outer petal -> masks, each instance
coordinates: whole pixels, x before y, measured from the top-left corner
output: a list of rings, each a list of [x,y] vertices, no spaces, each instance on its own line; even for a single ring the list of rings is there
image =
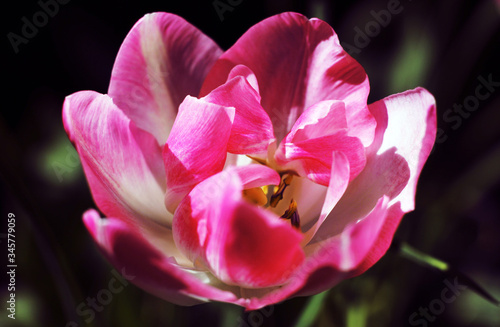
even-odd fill
[[[227,150],[227,144],[231,131],[234,115],[234,109],[210,103],[188,96],[181,105],[179,113],[163,151],[163,156],[167,177],[167,192],[165,198],[165,203],[169,211],[173,212],[184,196],[198,183],[223,169],[226,158]]]
[[[223,106],[235,108],[235,116],[227,148],[229,153],[251,155],[263,158],[267,158],[268,146],[275,141],[272,124],[268,115],[260,104],[260,96],[245,77],[241,76],[235,76],[225,84],[219,87],[203,98],[201,100]],[[255,78],[250,75],[247,77],[253,81]],[[243,70],[239,66],[233,70]]]
[[[269,287],[283,283],[303,260],[304,256],[300,243],[302,235],[277,216],[265,210],[250,204],[241,198],[243,188],[238,176],[231,172],[225,171],[206,180],[195,187],[191,192],[181,203],[174,216],[174,239],[178,245],[195,263],[200,262],[204,264],[221,280],[226,284],[247,287]]]
[[[375,141],[369,152],[376,152],[380,154],[395,146],[397,154],[401,156],[407,161],[410,172],[410,177],[407,186],[395,201],[401,201],[401,209],[405,212],[413,210],[417,181],[424,164],[430,154],[435,140],[437,127],[435,98],[424,88],[417,88],[403,93],[390,96],[371,105],[370,109],[376,118],[379,125]]]
[[[179,105],[187,95],[197,95],[209,70],[222,51],[214,42],[195,27],[176,15],[165,13],[153,13],[145,16],[137,22],[125,39],[118,54],[112,73],[111,81],[108,92],[115,102],[138,126],[154,135],[160,145],[164,144],[175,119]]]
[[[89,91],[75,93],[67,97],[64,103],[63,116],[64,125],[69,137],[78,150],[94,199],[101,210],[107,215],[121,217],[137,223],[151,220],[166,226],[170,226],[172,216],[166,211],[163,201],[165,186],[165,175],[161,155],[161,150],[153,136],[136,127],[134,123],[114,104],[110,97]]]
[[[366,106],[369,89],[368,79],[362,67],[343,50],[333,29],[326,23],[317,19],[309,19],[297,13],[284,13],[269,18],[253,26],[227,51],[222,55],[208,75],[200,94],[205,95],[223,83],[234,66],[241,64],[251,69],[257,77],[262,98],[262,105],[272,120],[276,137],[280,142],[291,129],[294,123],[305,109],[322,100],[343,100],[346,104],[347,121],[349,128],[349,135],[359,137],[365,147],[372,143],[375,121]]]
[[[101,219],[95,210],[89,210],[84,214],[83,221],[94,239],[108,259],[126,279],[147,291],[161,298],[180,305],[191,305],[207,301],[208,299],[229,302],[233,302],[237,300],[236,296],[231,292],[210,285],[201,278],[209,279],[209,276],[204,273],[182,268],[171,258],[150,245],[148,241],[133,227],[119,219],[113,218]]]

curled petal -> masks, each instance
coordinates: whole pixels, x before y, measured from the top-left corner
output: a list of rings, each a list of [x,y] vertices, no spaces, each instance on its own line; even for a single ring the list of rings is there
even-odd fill
[[[160,145],[164,144],[175,119],[179,105],[187,95],[197,96],[207,73],[222,51],[212,40],[182,18],[168,13],[153,13],[145,16],[136,23],[123,42],[114,65],[108,93],[119,107],[141,128],[153,134]]]
[[[242,199],[242,185],[237,174],[225,171],[214,176],[197,185],[181,203],[174,216],[174,239],[178,245],[192,261],[206,266],[218,278],[226,284],[252,288],[274,286],[283,283],[300,264],[305,257],[300,246],[301,234],[274,214],[251,204]]]
[[[227,144],[231,131],[234,115],[234,109],[210,103],[188,96],[181,105],[179,113],[163,151],[163,157],[165,165],[167,180],[167,192],[165,198],[165,203],[169,211],[173,212],[184,196],[198,183],[223,169],[226,158],[227,150]]]
[[[345,113],[345,104],[341,101],[323,101],[305,110],[299,118],[290,132],[279,146],[275,155],[276,162],[286,168],[295,170],[302,176],[306,176],[317,183],[327,186],[329,182],[332,163],[332,152],[343,152],[349,160],[350,172],[350,180],[354,179],[363,169],[366,161],[363,144],[358,138],[348,136],[347,125]]]
[[[305,233],[305,237],[302,243],[304,246],[309,242],[338,202],[346,190],[348,185],[350,173],[349,162],[346,156],[341,152],[337,152],[333,154],[333,161],[331,170],[330,179],[324,202],[318,219],[310,229]]]
[[[223,85],[217,88],[201,100],[223,106],[235,108],[235,116],[227,148],[228,152],[236,154],[244,154],[256,157],[266,158],[269,145],[274,142],[273,127],[268,115],[260,104],[260,96],[245,77],[241,76],[235,76]],[[248,71],[238,65],[239,70],[246,74],[252,81],[252,75],[248,75]]]
[[[319,184],[327,186],[330,180],[330,176],[333,159],[332,153],[337,152],[342,152],[347,157],[350,167],[350,180],[353,180],[363,169],[366,162],[363,145],[358,138],[347,136],[345,131],[340,131],[335,134],[315,139],[308,140],[295,143],[281,143],[276,154],[276,162],[286,168],[295,170],[302,176],[304,176]]]

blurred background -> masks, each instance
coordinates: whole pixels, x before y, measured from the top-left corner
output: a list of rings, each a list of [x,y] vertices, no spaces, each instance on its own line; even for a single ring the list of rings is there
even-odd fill
[[[470,289],[458,290],[455,299],[448,304],[438,300],[453,278],[405,259],[398,251],[390,251],[372,268],[362,275],[343,282],[328,292],[312,298],[298,298],[250,313],[230,304],[210,303],[192,307],[180,307],[158,299],[129,284],[87,321],[75,309],[89,297],[95,297],[115,276],[112,268],[98,251],[82,223],[81,213],[94,206],[79,160],[63,129],[61,111],[64,97],[81,89],[106,93],[114,59],[121,43],[133,24],[146,13],[162,10],[182,16],[227,49],[250,27],[265,18],[284,11],[293,11],[326,20],[337,32],[343,46],[366,70],[371,82],[370,102],[418,86],[427,87],[437,100],[439,130],[436,144],[419,180],[415,211],[405,216],[396,234],[398,240],[449,263],[475,280],[496,298],[500,298],[500,3],[493,0],[465,1],[458,0],[308,1],[303,0],[261,1],[244,0],[172,1],[103,1],[59,0],[57,9],[44,16],[40,14],[47,0],[4,2],[2,12],[2,68],[4,101],[0,120],[1,146],[1,262],[7,262],[6,232],[8,212],[16,215],[16,320],[9,319],[7,310],[1,309],[0,326],[357,326],[500,326],[500,309]],[[8,298],[6,279],[0,290],[3,307]],[[38,22],[34,29],[25,28],[26,22]],[[480,96],[475,92],[479,85],[484,85]],[[230,9],[220,11],[220,2]]]

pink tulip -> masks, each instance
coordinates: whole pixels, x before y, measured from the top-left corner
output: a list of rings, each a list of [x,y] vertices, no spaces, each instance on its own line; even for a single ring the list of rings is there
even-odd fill
[[[166,12],[145,15],[131,30],[120,49],[113,69],[108,94],[84,91],[67,96],[63,110],[64,127],[79,153],[94,200],[106,219],[93,209],[84,213],[83,220],[95,241],[114,266],[134,277],[133,282],[145,290],[176,304],[190,305],[211,300],[234,303],[251,310],[282,301],[290,297],[310,295],[326,290],[344,279],[360,274],[377,262],[387,250],[402,216],[413,209],[417,179],[432,148],[436,132],[435,100],[429,92],[421,87],[394,95],[368,105],[369,81],[363,68],[343,50],[333,29],[325,22],[293,13],[276,15],[253,26],[225,53],[209,38],[181,18]]]

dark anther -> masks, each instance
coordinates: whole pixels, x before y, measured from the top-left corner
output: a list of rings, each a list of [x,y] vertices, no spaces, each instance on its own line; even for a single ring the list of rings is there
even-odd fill
[[[297,203],[292,199],[290,203],[289,207],[281,217],[282,218],[291,220],[291,225],[296,228],[300,230],[300,219],[299,214],[297,208]]]
[[[274,208],[275,207],[276,207],[279,202],[279,201],[283,199],[283,193],[286,188],[291,182],[294,176],[290,174],[283,178],[279,186],[277,191],[271,196],[270,202],[270,206]]]

